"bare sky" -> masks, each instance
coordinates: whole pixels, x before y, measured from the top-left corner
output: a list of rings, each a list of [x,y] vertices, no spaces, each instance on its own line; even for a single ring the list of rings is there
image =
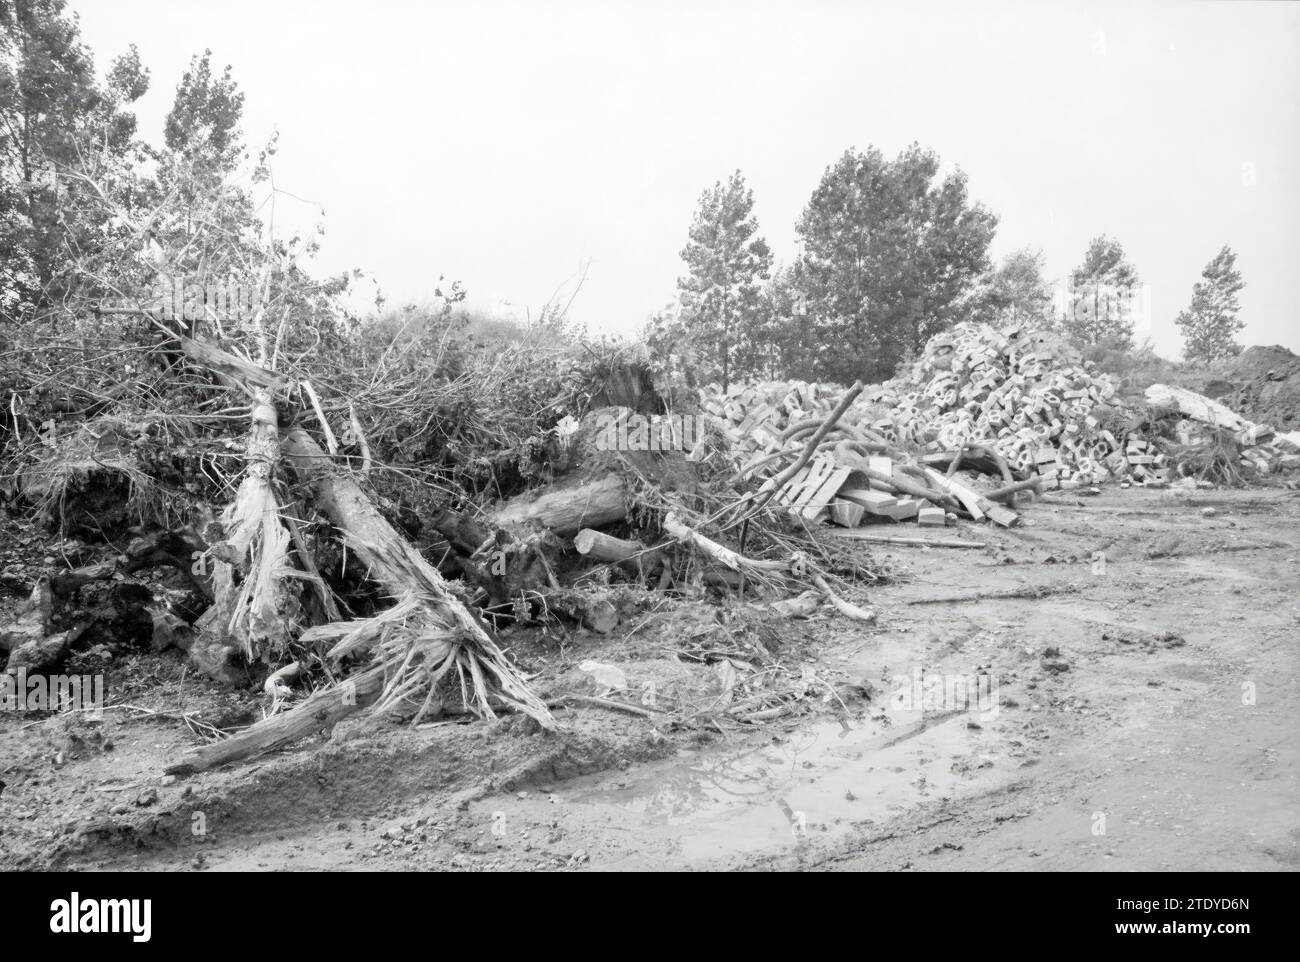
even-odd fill
[[[1001,217],[994,255],[1027,245],[1044,248],[1051,277],[1062,278],[1080,261],[1090,237],[1104,232],[1120,239],[1152,296],[1152,336],[1162,353],[1175,356],[1181,343],[1173,321],[1204,266],[1225,242],[1235,249],[1247,286],[1242,296],[1246,343],[1281,343],[1300,350],[1300,4],[1232,2],[801,2],[508,2],[71,0],[101,70],[133,41],[153,74],[153,89],[140,106],[142,134],[160,141],[162,118],[189,57],[209,46],[246,92],[245,132],[254,148],[278,128],[282,145],[273,169],[278,188],[321,204],[326,228],[320,270],[368,269],[394,303],[428,299],[440,274],[463,281],[476,303],[538,307],[588,259],[592,266],[573,313],[594,329],[627,334],[673,297],[687,228],[700,191],[739,167],[750,181],[762,230],[782,260],[793,255],[794,223],[825,168],[847,147],[877,146],[890,156],[915,139],[969,174],[969,192]],[[321,211],[281,194],[277,223],[311,223]]]

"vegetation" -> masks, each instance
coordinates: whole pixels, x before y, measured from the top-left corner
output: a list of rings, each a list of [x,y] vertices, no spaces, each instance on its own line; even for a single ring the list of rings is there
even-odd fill
[[[1235,337],[1244,327],[1244,322],[1239,316],[1238,294],[1245,286],[1240,273],[1235,266],[1236,256],[1226,244],[1202,271],[1202,280],[1194,285],[1191,304],[1177,316],[1176,323],[1182,331],[1185,343],[1184,356],[1189,361],[1220,361],[1239,354],[1242,348]]]
[[[755,215],[755,194],[739,170],[704,191],[687,231],[675,301],[644,325],[641,354],[599,345],[567,322],[567,305],[548,305],[537,322],[518,326],[467,314],[458,284],[431,306],[354,314],[342,304],[356,271],[320,279],[311,271],[318,236],[274,236],[258,214],[260,195],[269,193],[277,143],[247,148],[241,129],[245,94],[209,50],[194,56],[180,80],[156,142],[140,134],[131,107],[150,89],[151,77],[134,47],[110,62],[102,78],[63,0],[0,2],[0,384],[11,412],[3,430],[23,435],[60,414],[95,404],[157,405],[161,392],[177,389],[177,336],[204,335],[262,364],[315,380],[327,395],[352,396],[374,419],[371,455],[386,465],[438,465],[486,483],[452,452],[467,442],[515,450],[561,417],[565,390],[597,395],[590,373],[637,354],[668,395],[681,399],[705,382],[790,377],[824,381],[883,380],[920,352],[928,338],[964,319],[1005,327],[1060,327],[1098,364],[1118,372],[1164,370],[1169,365],[1133,338],[1140,280],[1118,240],[1096,237],[1055,305],[1041,250],[1022,248],[993,263],[988,256],[998,218],[970,197],[964,173],[944,170],[936,153],[914,143],[891,159],[874,147],[846,150],[819,178],[794,228],[798,254],[778,265]],[[1242,325],[1237,297],[1244,283],[1227,246],[1208,265],[1179,321],[1191,361],[1229,358]],[[254,309],[239,315],[200,304],[197,314],[159,319],[148,311],[161,284],[178,277],[202,291],[215,285],[243,292]]]
[[[692,331],[692,338],[700,349],[700,355],[714,370],[725,388],[734,373],[754,373],[763,348],[762,327],[762,283],[768,279],[773,256],[758,231],[753,212],[753,195],[738,170],[724,184],[720,181],[702,195],[689,234],[688,243],[681,255],[689,273],[678,281],[681,307],[680,322]]]
[[[1071,273],[1066,309],[1062,321],[1063,329],[1081,346],[1106,344],[1122,350],[1132,346],[1136,311],[1140,308],[1139,276],[1127,259],[1119,242],[1102,235],[1092,240],[1081,265]]]
[[[850,150],[825,172],[795,229],[803,248],[795,281],[809,313],[816,342],[836,348],[818,353],[816,370],[830,380],[880,379],[891,374],[906,351],[918,351],[929,337],[959,321],[963,298],[988,266],[987,252],[998,219],[981,205],[968,202],[965,176],[958,171],[939,179],[939,158],[915,143],[890,162],[874,147],[862,153]]]

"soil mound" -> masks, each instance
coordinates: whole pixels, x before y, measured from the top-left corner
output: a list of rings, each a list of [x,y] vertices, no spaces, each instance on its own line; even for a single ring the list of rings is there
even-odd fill
[[[1230,364],[1226,379],[1228,390],[1222,392],[1221,401],[1253,421],[1269,424],[1279,431],[1300,430],[1300,357],[1281,345],[1249,347]]]

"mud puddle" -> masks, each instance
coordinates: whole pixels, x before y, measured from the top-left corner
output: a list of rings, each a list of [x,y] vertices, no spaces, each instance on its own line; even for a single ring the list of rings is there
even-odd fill
[[[613,823],[643,837],[649,833],[673,837],[676,857],[692,864],[708,863],[798,844],[806,839],[886,821],[923,801],[956,798],[995,787],[994,772],[1009,776],[1009,766],[995,764],[1008,750],[1001,736],[989,728],[992,713],[975,709],[959,711],[915,711],[899,705],[898,696],[869,719],[819,722],[765,745],[734,751],[717,748],[648,765],[616,783],[598,778],[571,783],[555,794],[574,820]]]

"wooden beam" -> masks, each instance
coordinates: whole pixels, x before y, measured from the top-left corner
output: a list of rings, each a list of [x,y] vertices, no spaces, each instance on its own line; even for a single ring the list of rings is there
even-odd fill
[[[905,546],[963,549],[978,549],[988,547],[985,542],[966,541],[957,539],[947,539],[885,534],[859,528],[848,530],[831,529],[826,534],[839,538]]]

